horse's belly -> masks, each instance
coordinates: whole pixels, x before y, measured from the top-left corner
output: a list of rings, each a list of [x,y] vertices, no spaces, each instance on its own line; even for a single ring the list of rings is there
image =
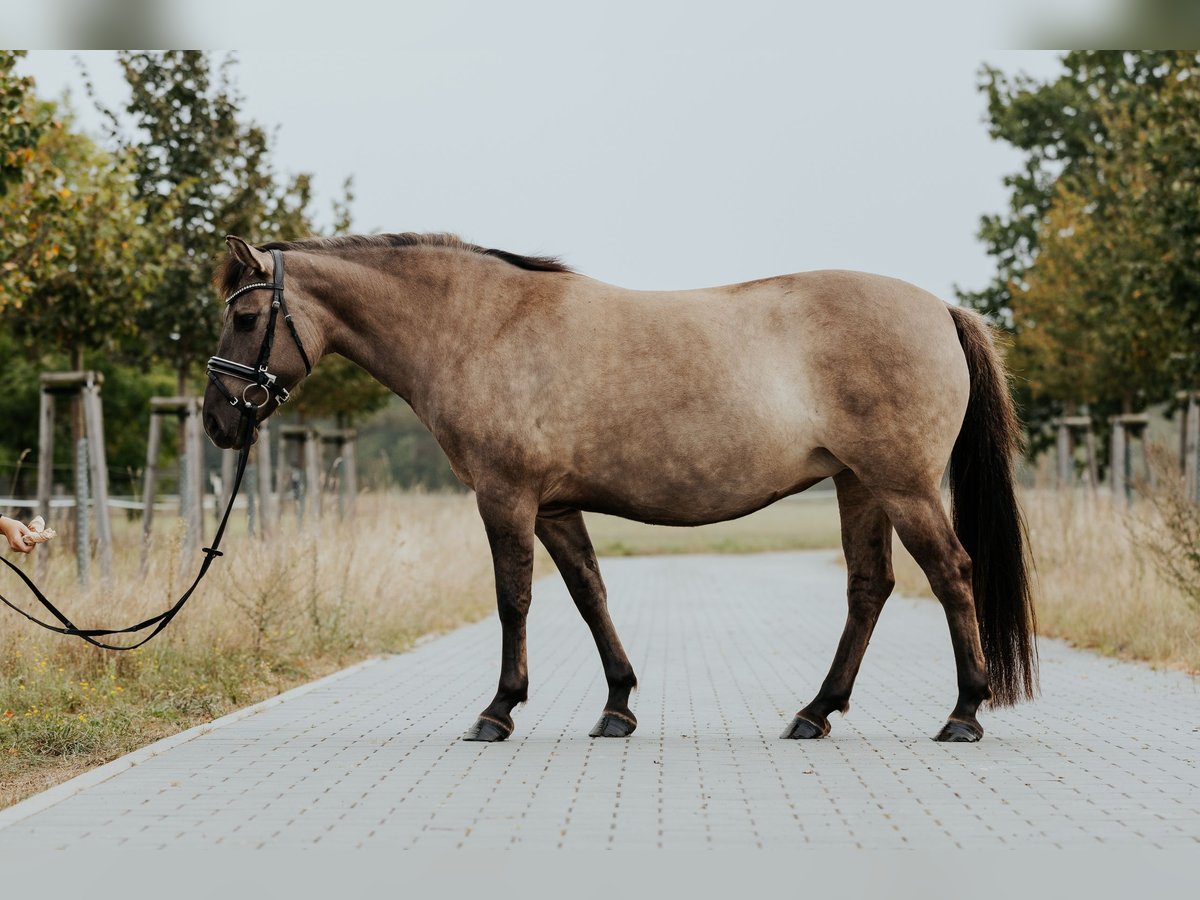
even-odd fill
[[[734,518],[755,511],[780,498],[799,492],[845,467],[824,450],[787,448],[772,453],[760,447],[750,452],[717,452],[674,455],[669,452],[648,453],[641,458],[606,459],[604,465],[582,466],[556,486],[554,502],[658,524],[697,525]]]

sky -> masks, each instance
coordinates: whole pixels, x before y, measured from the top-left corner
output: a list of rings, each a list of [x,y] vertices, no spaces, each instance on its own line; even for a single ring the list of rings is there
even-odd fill
[[[980,214],[1005,208],[1004,175],[1018,169],[1020,156],[988,137],[977,73],[984,63],[1045,78],[1058,72],[1057,54],[1041,51],[981,50],[944,41],[934,49],[908,41],[821,42],[780,37],[789,21],[746,23],[731,37],[715,19],[677,44],[609,40],[612,31],[579,29],[577,41],[530,42],[528,22],[498,16],[464,41],[439,31],[437,40],[415,41],[411,32],[391,47],[377,39],[347,50],[254,39],[255,48],[236,51],[236,80],[247,115],[275,132],[275,161],[281,171],[314,173],[322,215],[347,175],[355,178],[355,227],[361,231],[451,231],[479,244],[518,252],[556,254],[585,274],[626,287],[646,289],[694,288],[820,268],[849,268],[898,276],[952,300],[954,285],[981,288],[994,270],[976,236]],[[100,124],[83,93],[79,61],[88,68],[104,100],[120,106],[124,86],[111,52],[32,51],[21,67],[46,97],[69,91],[83,128]]]

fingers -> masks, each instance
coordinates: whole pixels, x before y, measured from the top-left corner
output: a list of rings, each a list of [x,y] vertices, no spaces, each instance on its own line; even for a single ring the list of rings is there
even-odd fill
[[[36,545],[31,543],[27,543],[25,539],[25,535],[30,534],[31,530],[24,524],[13,519],[4,530],[5,535],[8,539],[11,549],[16,552],[28,554],[33,550]]]

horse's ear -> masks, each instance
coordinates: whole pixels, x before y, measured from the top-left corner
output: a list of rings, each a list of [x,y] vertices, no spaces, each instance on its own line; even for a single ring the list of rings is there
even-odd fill
[[[266,277],[271,277],[273,273],[273,261],[270,254],[251,246],[242,238],[229,234],[225,239],[228,247],[233,256],[248,267]]]

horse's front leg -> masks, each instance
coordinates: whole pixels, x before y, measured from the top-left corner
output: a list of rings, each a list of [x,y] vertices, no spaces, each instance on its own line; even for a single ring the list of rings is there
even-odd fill
[[[497,741],[506,739],[515,729],[511,715],[514,707],[527,699],[528,681],[526,642],[526,620],[531,601],[534,531],[537,509],[537,500],[511,488],[479,491],[477,501],[490,543],[493,559],[499,617],[502,628],[502,653],[499,683],[495,697],[464,736],[465,741]]]

